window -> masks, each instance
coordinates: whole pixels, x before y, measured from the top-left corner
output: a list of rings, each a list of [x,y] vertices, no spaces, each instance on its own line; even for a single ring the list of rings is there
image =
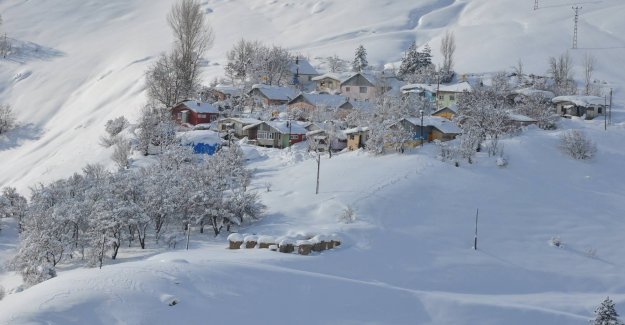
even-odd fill
[[[359,87],[359,92],[362,93],[367,93],[367,87]]]
[[[312,76],[308,76],[308,81],[312,81]]]
[[[598,107],[598,114],[602,114],[603,112],[602,107]]]
[[[351,135],[349,136],[350,140],[354,140],[355,139],[354,135]]]
[[[182,119],[182,114],[180,111],[178,114],[177,112],[177,117],[178,119]]]
[[[450,95],[449,98],[452,102],[453,101],[455,100],[455,96],[454,95]]]
[[[290,139],[293,140],[297,140],[299,137],[299,135],[293,134],[291,136],[290,134]]]
[[[206,114],[198,114],[198,118],[206,118]]]
[[[350,92],[350,87],[346,87],[345,90],[346,92]]]
[[[444,95],[439,95],[439,100],[444,100]]]

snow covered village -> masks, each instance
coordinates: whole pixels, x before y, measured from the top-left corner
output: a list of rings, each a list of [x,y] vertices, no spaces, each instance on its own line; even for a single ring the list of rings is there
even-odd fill
[[[297,0],[0,0],[0,324],[541,324],[625,324],[625,249],[622,241],[625,224],[625,102],[625,29],[623,0],[580,1],[560,0]]]

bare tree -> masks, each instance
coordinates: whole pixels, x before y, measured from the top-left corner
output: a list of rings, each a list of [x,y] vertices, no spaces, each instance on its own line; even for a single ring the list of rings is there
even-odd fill
[[[548,74],[553,78],[555,86],[554,91],[557,95],[569,94],[573,94],[576,92],[575,83],[573,79],[573,62],[571,57],[568,51],[558,57],[550,57],[549,61],[549,65]]]
[[[177,59],[174,55],[162,54],[154,64],[146,73],[146,80],[147,94],[151,105],[166,108],[171,107],[185,98],[183,91],[183,81],[179,71],[176,66]]]
[[[584,69],[584,95],[588,96],[594,93],[593,88],[592,82],[592,78],[596,61],[595,57],[592,54],[586,53],[584,57],[583,65]]]
[[[447,82],[450,81],[453,76],[454,54],[456,49],[455,36],[453,32],[447,31],[441,42],[440,50],[443,57],[443,64],[442,69],[443,77],[443,81]]]
[[[116,163],[120,170],[125,169],[129,166],[129,158],[132,148],[131,142],[127,139],[123,137],[120,137],[115,146],[114,152],[111,157],[114,162]]]
[[[347,63],[345,60],[341,59],[336,55],[327,58],[328,68],[332,73],[343,72],[344,72],[348,69],[346,69]]]
[[[597,147],[595,143],[581,131],[577,130],[570,130],[561,134],[559,146],[561,150],[573,158],[579,160],[588,159],[592,158],[597,151]]]
[[[207,50],[212,46],[214,38],[214,33],[207,20],[205,15],[202,11],[200,0],[182,0],[174,4],[168,16],[168,22],[173,31],[175,38],[175,43],[173,54],[175,65],[178,71],[183,97],[191,97],[199,87],[199,72],[200,60]]]

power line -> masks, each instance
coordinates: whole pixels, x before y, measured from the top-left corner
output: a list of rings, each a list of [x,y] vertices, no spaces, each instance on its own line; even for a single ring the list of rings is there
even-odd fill
[[[577,49],[578,33],[578,32],[579,10],[583,8],[579,6],[572,7],[572,8],[575,12],[574,23],[573,42],[572,49]]]
[[[535,0],[534,6],[534,10],[537,10],[538,8],[538,0]]]

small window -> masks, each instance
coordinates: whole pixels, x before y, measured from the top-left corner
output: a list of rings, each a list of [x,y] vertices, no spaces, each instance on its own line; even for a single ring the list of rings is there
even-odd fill
[[[444,95],[440,95],[439,98],[439,100],[444,100]]]
[[[291,141],[292,140],[297,140],[299,137],[299,135],[293,134],[290,136]]]
[[[182,114],[180,111],[178,114],[177,112],[177,117],[178,119],[182,119]]]
[[[308,76],[308,81],[312,81],[312,76]]]
[[[350,140],[354,140],[355,139],[354,135],[350,135]]]
[[[454,95],[450,95],[449,98],[452,102],[453,101],[455,100],[455,96]]]
[[[602,114],[603,112],[602,107],[598,107],[598,114]]]
[[[206,114],[198,114],[198,118],[206,118]]]
[[[362,93],[367,93],[367,87],[359,87],[359,92]]]
[[[346,92],[350,92],[350,87],[346,87],[345,90]]]

